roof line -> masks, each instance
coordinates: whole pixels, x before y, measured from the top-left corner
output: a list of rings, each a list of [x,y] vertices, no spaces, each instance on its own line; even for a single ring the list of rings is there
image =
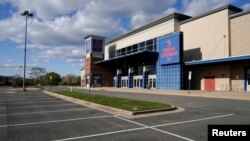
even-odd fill
[[[97,35],[88,35],[85,37],[83,38],[86,39],[90,37],[98,38],[103,39],[105,39],[105,37]]]
[[[137,33],[150,28],[152,27],[160,24],[173,19],[181,20],[185,20],[191,18],[190,16],[175,12],[173,13],[168,15],[164,17],[152,22],[141,27],[131,31],[127,33],[117,37],[111,40],[106,42],[106,45],[122,39]]]
[[[212,63],[216,63],[225,61],[229,61],[233,60],[234,62],[234,59],[239,59],[240,57],[240,59],[244,58],[245,60],[245,58],[249,59],[250,58],[250,54],[246,54],[248,55],[242,55],[227,57],[223,58],[219,58],[207,60],[203,60],[191,61],[184,62],[186,66],[187,65],[191,65],[202,64]]]
[[[248,14],[250,14],[250,10],[246,11],[245,11],[235,14],[231,15],[230,18],[231,19],[241,16]]]

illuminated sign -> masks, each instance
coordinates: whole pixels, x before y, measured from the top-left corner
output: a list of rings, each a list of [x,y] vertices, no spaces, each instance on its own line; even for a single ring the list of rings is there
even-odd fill
[[[167,36],[163,38],[159,39],[159,52],[160,64],[163,65],[178,63],[180,63],[181,62],[182,54],[181,33],[179,32],[177,33],[175,33],[172,35]]]
[[[86,41],[85,39],[85,45],[86,53],[90,52],[91,50],[91,39],[87,39]]]
[[[98,52],[102,52],[103,48],[103,40],[101,40],[93,39],[93,51]]]

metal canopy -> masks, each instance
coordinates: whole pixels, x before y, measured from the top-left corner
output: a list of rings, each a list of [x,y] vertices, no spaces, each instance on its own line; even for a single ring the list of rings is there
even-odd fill
[[[137,52],[121,56],[112,58],[107,60],[103,60],[101,61],[95,62],[95,65],[97,65],[111,67],[116,67],[116,68],[128,66],[132,66],[140,64],[141,65],[146,64],[150,64],[155,63],[156,60],[158,56],[158,52],[152,51],[139,51],[141,52]]]

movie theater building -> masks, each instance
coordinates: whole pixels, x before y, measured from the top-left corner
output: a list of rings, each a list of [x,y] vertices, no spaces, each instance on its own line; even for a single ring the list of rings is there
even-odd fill
[[[225,91],[229,90],[238,91],[250,91],[250,29],[249,25],[250,21],[250,12],[242,12],[242,9],[231,5],[227,5],[196,17],[192,17],[178,13],[174,13],[118,37],[105,43],[104,38],[100,36],[90,35],[85,38],[85,46],[86,50],[85,61],[85,72],[83,78],[84,86],[128,88],[174,89],[175,90],[187,89],[188,88],[199,90],[220,90]]]

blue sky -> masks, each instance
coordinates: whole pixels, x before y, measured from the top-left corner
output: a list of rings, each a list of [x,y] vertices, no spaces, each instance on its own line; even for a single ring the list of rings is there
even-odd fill
[[[83,66],[84,42],[84,36],[91,34],[105,36],[108,40],[132,30],[150,22],[172,13],[176,11],[182,13],[192,16],[196,16],[208,11],[222,6],[227,4],[231,4],[246,10],[250,10],[250,0],[131,0],[127,1],[121,0],[31,0],[0,0],[0,27],[1,31],[0,38],[0,75],[5,75],[10,76],[20,74],[19,66],[23,66],[25,17],[20,16],[21,11],[28,10],[32,12],[35,16],[28,19],[28,33],[27,56],[27,64],[28,72],[32,66],[44,67],[48,72],[53,71],[63,75],[72,73],[80,76],[80,70]]]

